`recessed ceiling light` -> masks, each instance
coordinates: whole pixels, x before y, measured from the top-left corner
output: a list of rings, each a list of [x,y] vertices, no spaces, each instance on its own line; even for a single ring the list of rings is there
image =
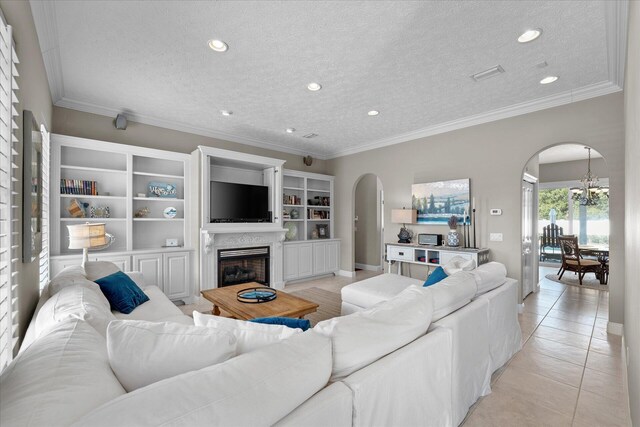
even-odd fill
[[[229,116],[233,114],[233,112],[228,110],[221,110],[221,114],[224,116]]]
[[[542,33],[542,29],[538,28],[534,29],[531,29],[526,31],[521,35],[518,38],[518,42],[523,43],[527,43],[532,41],[538,38]]]
[[[209,47],[213,50],[217,52],[224,52],[228,50],[228,45],[223,41],[216,39],[210,39],[208,43]]]
[[[540,81],[540,84],[549,84],[554,82],[557,81],[559,77],[557,76],[547,76]]]
[[[370,116],[377,116],[379,113],[380,112],[376,110],[372,110],[367,113]]]
[[[308,90],[313,91],[319,91],[322,87],[319,83],[313,82],[307,85]]]
[[[290,134],[294,133],[297,130],[294,128],[287,128],[285,131]]]

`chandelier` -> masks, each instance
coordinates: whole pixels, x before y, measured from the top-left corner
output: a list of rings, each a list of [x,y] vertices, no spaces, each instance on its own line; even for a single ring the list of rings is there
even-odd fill
[[[591,173],[591,148],[587,147],[583,147],[588,150],[588,163],[587,174],[580,180],[581,186],[579,187],[574,187],[570,188],[572,195],[572,199],[580,203],[580,205],[587,206],[592,206],[597,204],[601,197],[605,196],[609,198],[609,188],[604,186],[598,186],[599,178]]]

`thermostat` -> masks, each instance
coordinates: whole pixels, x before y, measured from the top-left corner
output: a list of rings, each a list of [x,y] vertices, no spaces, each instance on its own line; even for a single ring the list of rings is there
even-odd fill
[[[491,209],[490,211],[490,215],[495,216],[503,215],[502,214],[502,209]]]

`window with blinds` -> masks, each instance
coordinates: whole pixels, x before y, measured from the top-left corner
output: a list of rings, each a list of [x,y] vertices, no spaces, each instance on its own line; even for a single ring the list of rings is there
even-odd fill
[[[49,189],[50,163],[50,134],[43,125],[41,125],[42,143],[42,222],[41,226],[42,246],[42,250],[39,257],[39,272],[40,292],[49,281],[49,218],[49,199],[50,193]]]
[[[18,188],[20,183],[16,175],[19,170],[16,164],[18,152],[15,147],[18,141],[13,132],[19,128],[16,121],[18,113],[14,105],[19,103],[15,93],[18,89],[15,78],[18,74],[15,66],[18,62],[13,43],[11,26],[7,25],[0,12],[0,372],[12,360],[18,339],[18,312],[17,297],[18,275],[18,264],[20,257],[18,240],[20,236],[18,230],[19,208],[20,204]]]

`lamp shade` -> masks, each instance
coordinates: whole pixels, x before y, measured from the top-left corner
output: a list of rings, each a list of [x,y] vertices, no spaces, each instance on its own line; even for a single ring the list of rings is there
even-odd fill
[[[416,222],[417,218],[417,210],[413,209],[392,209],[391,216],[391,222],[401,224],[409,223],[411,224]]]
[[[86,224],[68,225],[67,226],[69,233],[69,249],[79,249],[103,247],[109,243],[109,240],[106,234],[105,225],[104,223],[84,223]]]

